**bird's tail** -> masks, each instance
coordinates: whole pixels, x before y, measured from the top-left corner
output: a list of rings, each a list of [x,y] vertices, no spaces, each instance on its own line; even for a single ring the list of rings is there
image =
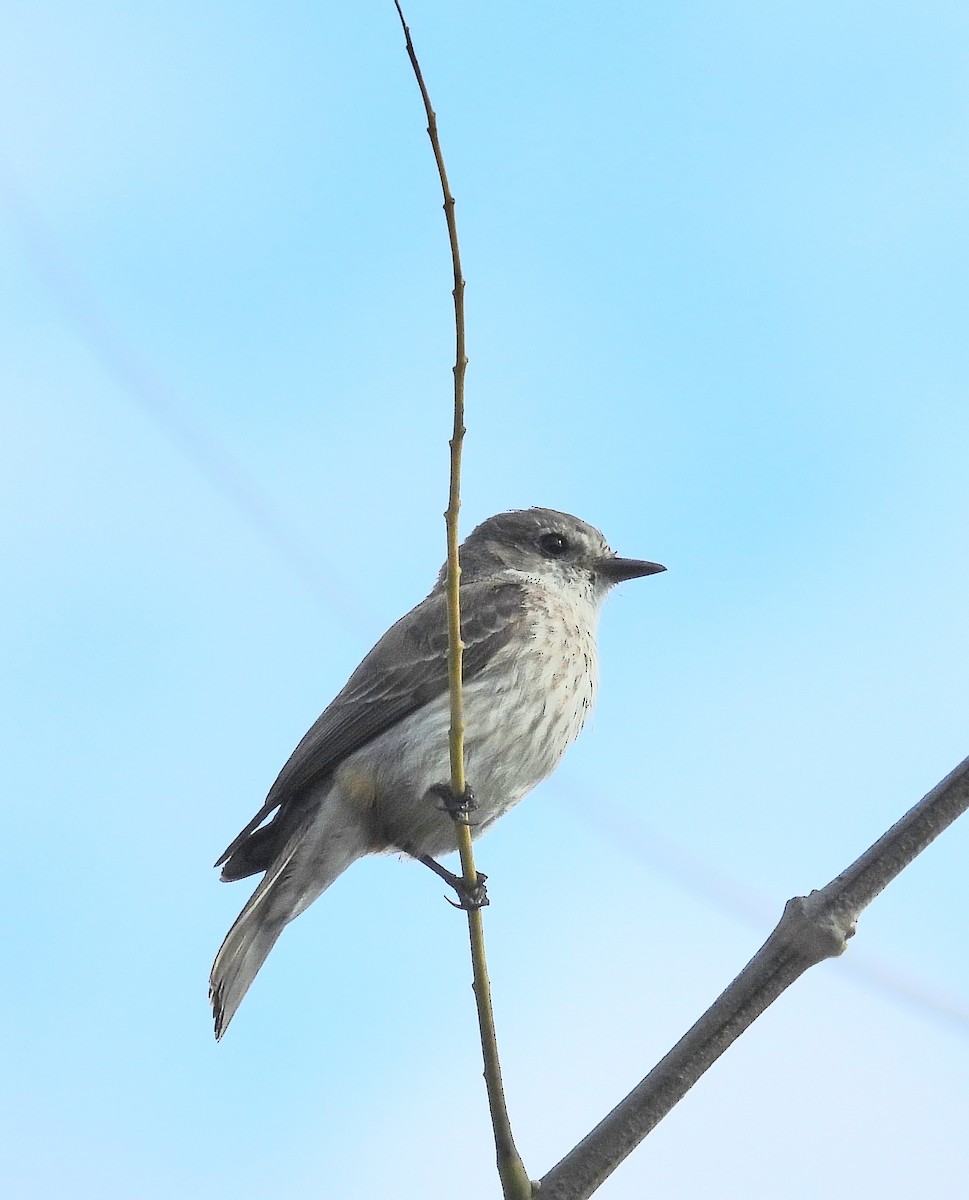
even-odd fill
[[[216,1039],[221,1038],[252,982],[285,926],[308,907],[347,867],[368,852],[367,838],[360,822],[353,822],[345,812],[336,813],[343,808],[331,792],[313,819],[296,829],[273,862],[229,931],[215,959],[210,976],[209,996],[213,1009]]]

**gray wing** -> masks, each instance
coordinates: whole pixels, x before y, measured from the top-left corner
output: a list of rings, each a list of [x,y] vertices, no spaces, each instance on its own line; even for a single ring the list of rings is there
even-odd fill
[[[446,601],[442,593],[434,593],[395,624],[369,652],[343,688],[308,731],[281,770],[261,809],[226,849],[215,866],[225,864],[223,879],[233,879],[265,869],[277,838],[259,827],[276,808],[280,809],[272,825],[285,818],[285,809],[353,752],[447,689],[447,646]],[[524,627],[523,591],[519,582],[482,582],[461,587],[464,678],[472,678],[510,638]],[[251,853],[237,854],[252,837]],[[236,854],[238,862],[227,862]]]

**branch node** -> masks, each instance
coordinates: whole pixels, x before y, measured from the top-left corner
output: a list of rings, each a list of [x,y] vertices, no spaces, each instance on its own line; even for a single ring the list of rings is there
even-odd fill
[[[846,949],[848,939],[854,935],[856,926],[854,920],[848,920],[834,908],[824,890],[814,890],[806,897],[794,897],[787,902],[781,919],[773,935],[790,950],[812,965],[832,957],[840,956]]]

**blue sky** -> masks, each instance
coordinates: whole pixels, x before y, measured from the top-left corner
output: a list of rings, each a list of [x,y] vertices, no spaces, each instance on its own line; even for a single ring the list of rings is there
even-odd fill
[[[392,858],[361,862],[283,936],[222,1044],[214,1044],[204,992],[210,960],[248,892],[220,885],[209,864],[256,809],[289,751],[383,629],[426,593],[443,558],[452,335],[446,241],[424,123],[391,4],[14,3],[0,50],[0,493],[6,808],[3,1173],[13,1197],[346,1196],[495,1196],[462,923],[429,873]],[[478,846],[493,898],[486,922],[509,1101],[526,1166],[540,1176],[652,1066],[761,944],[787,898],[829,880],[966,755],[969,100],[969,11],[958,3],[521,4],[457,5],[415,0],[406,7],[445,138],[468,278],[469,376],[463,530],[497,510],[539,503],[572,511],[600,526],[619,552],[666,562],[668,574],[623,586],[603,614],[601,699],[595,718],[559,771]],[[823,964],[782,997],[599,1193],[605,1198],[961,1195],[968,1169],[969,1025],[937,1009],[969,1010],[965,868],[969,827],[955,826],[870,908],[844,962]]]

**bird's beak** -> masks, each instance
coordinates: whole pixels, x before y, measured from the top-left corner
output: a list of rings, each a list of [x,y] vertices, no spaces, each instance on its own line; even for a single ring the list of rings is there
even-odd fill
[[[659,573],[666,570],[665,566],[654,562],[624,558],[614,556],[601,560],[598,566],[598,571],[611,583],[616,583],[627,580]]]

